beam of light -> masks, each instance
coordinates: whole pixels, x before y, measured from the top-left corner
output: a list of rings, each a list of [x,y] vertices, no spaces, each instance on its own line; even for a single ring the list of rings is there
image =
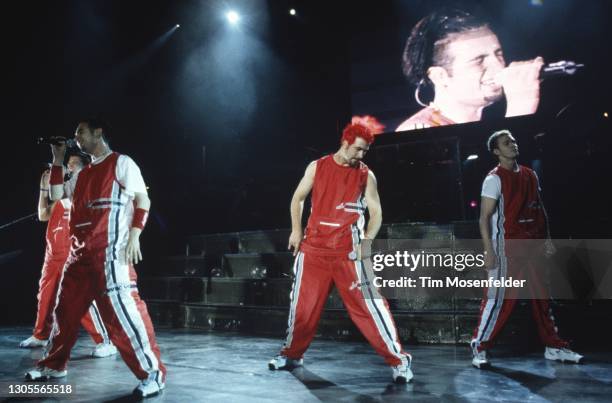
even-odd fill
[[[201,20],[206,20],[206,29],[210,30],[203,41],[188,52],[180,63],[183,68],[176,77],[177,108],[183,117],[207,115],[206,122],[195,122],[193,134],[194,139],[206,138],[207,140],[223,142],[236,140],[249,133],[256,121],[256,113],[262,105],[258,97],[264,97],[274,104],[276,98],[284,95],[284,89],[278,77],[272,78],[267,76],[288,74],[288,69],[262,37],[268,37],[268,0],[250,0],[233,5],[225,4],[231,2],[196,2],[202,6],[201,13],[195,13],[192,9],[192,21],[181,20],[181,24],[191,32],[199,26]],[[239,18],[236,24],[230,23],[230,11],[234,11]],[[289,8],[281,9],[281,13],[287,13]],[[213,20],[209,19],[211,15],[216,16]],[[215,161],[219,156],[212,156]]]
[[[235,25],[239,22],[240,18],[239,14],[235,11],[234,10],[230,10],[225,14],[226,18],[231,25]]]
[[[172,35],[180,26],[180,24],[176,24],[163,34],[157,38],[142,51],[142,53],[151,53],[156,51],[162,47],[169,39]]]
[[[100,82],[104,83],[105,91],[110,91],[113,87],[125,81],[131,74],[135,74],[147,64],[156,53],[160,51],[178,29],[179,24],[176,24],[137,52],[119,63],[114,65],[112,69],[108,71]]]

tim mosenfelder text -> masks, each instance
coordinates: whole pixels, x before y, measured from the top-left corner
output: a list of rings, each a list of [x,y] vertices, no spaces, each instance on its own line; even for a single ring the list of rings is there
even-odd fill
[[[379,253],[372,255],[372,267],[374,271],[379,272],[386,268],[408,269],[412,273],[418,268],[433,268],[452,269],[460,272],[468,268],[483,268],[485,263],[484,254],[458,253],[427,253],[423,250],[419,253],[413,253],[406,251],[396,251],[392,253],[383,254]],[[525,287],[526,280],[517,280],[510,277],[501,277],[497,278],[490,276],[485,279],[463,279],[448,276],[443,279],[436,279],[429,276],[419,276],[418,278],[402,277],[395,279],[385,279],[376,275],[373,280],[373,285],[378,288],[384,287],[427,288],[506,288],[515,287],[520,288]]]

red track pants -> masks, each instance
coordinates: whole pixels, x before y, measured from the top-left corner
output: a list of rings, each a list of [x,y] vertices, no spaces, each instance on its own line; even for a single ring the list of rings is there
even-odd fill
[[[40,340],[47,340],[51,332],[53,321],[53,308],[55,307],[58,290],[63,268],[67,257],[67,253],[59,256],[46,255],[39,284],[37,316],[33,333],[33,336]],[[90,306],[89,309],[81,318],[80,323],[89,334],[96,344],[109,342],[107,330],[102,322],[100,314],[94,301]]]
[[[59,298],[55,311],[55,319],[50,341],[45,354],[39,365],[58,370],[64,369],[70,357],[70,352],[77,339],[79,321],[93,301],[97,303],[102,319],[108,328],[111,340],[132,372],[140,379],[149,379],[164,383],[166,370],[160,359],[160,351],[156,342],[153,327],[145,303],[141,300],[136,287],[136,273],[131,265],[121,264],[117,261],[104,261],[104,253],[94,256],[82,256],[67,262],[61,285]]]
[[[541,340],[545,346],[556,348],[568,347],[569,343],[559,337],[548,299],[541,299],[548,294],[542,284],[540,275],[533,259],[523,258],[515,258],[500,256],[497,268],[489,272],[489,277],[497,278],[510,276],[516,279],[527,279],[526,283],[532,296],[531,303],[533,317]],[[479,351],[486,350],[492,346],[495,339],[509,318],[517,300],[518,288],[492,288],[486,291],[486,296],[481,303],[479,320],[473,335],[472,346],[476,347]]]
[[[397,331],[386,301],[369,282],[362,262],[349,260],[345,257],[321,256],[299,252],[294,263],[295,279],[291,294],[291,300],[286,341],[280,354],[295,359],[301,358],[314,337],[321,314],[332,286],[335,285],[352,320],[375,350],[392,367],[408,362],[398,338]]]

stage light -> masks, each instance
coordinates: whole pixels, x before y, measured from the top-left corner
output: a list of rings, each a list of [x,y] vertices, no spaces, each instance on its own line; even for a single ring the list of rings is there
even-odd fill
[[[608,118],[608,112],[604,112],[603,114],[604,118]]]
[[[176,24],[175,27],[176,28],[180,28],[180,24]]]
[[[466,161],[468,161],[475,160],[479,158],[479,156],[475,154],[473,154],[469,155],[466,159]]]
[[[472,208],[476,208],[478,205],[477,201],[473,200],[471,202],[470,200],[469,206]]]
[[[292,8],[292,9],[289,10],[289,14],[292,16],[295,16],[296,14],[296,10]]]
[[[231,25],[236,25],[240,19],[240,18],[239,14],[235,11],[233,10],[231,10],[226,13],[226,17],[228,21]]]

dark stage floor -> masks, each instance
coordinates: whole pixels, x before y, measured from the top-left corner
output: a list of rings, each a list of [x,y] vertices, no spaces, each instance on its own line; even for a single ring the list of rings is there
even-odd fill
[[[348,402],[409,401],[471,401],[574,402],[609,402],[612,395],[612,353],[587,353],[585,365],[563,364],[545,361],[542,354],[515,355],[499,353],[495,356],[492,370],[480,371],[470,367],[470,354],[467,347],[441,346],[421,346],[409,348],[413,355],[414,380],[409,385],[393,385],[390,371],[367,344],[319,340],[315,341],[305,357],[305,367],[289,372],[267,370],[267,360],[277,353],[282,340],[259,337],[177,330],[157,330],[159,342],[169,372],[167,386],[162,395],[147,400],[153,402],[314,402],[319,401]],[[118,356],[102,359],[91,359],[86,356],[93,345],[87,336],[82,336],[74,350],[67,378],[60,382],[74,385],[76,393],[66,400],[71,402],[132,401],[130,394],[137,382]],[[41,356],[41,350],[17,349],[18,342],[30,335],[28,328],[1,328],[0,333],[0,383],[3,387],[1,398],[13,401],[6,395],[8,383],[22,381],[22,375]],[[45,401],[63,401],[56,396]],[[22,398],[18,401],[43,401],[39,400]]]

